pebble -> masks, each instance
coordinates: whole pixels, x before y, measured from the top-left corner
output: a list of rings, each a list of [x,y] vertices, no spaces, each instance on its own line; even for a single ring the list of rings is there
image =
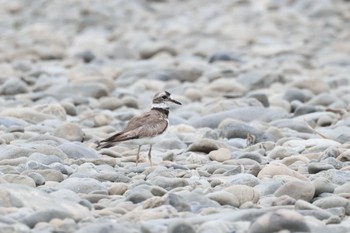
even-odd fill
[[[324,209],[328,209],[338,207],[340,207],[344,208],[346,216],[347,215],[350,213],[350,203],[348,199],[335,195],[331,196],[330,196],[319,199],[313,202],[312,204],[320,208]]]
[[[174,232],[346,232],[350,230],[349,213],[350,139],[348,106],[350,102],[348,69],[350,65],[348,39],[348,7],[346,1],[251,1],[247,4],[237,1],[220,0],[216,2],[148,0],[142,1],[106,0],[101,4],[68,0],[38,6],[20,1],[2,1],[0,71],[0,232],[124,232],[129,233]],[[146,112],[151,106],[151,100],[155,92],[167,90],[183,105],[170,105],[169,126],[166,136],[154,143],[152,150],[154,164],[144,163],[134,164],[138,146],[131,143],[119,143],[108,149],[96,150],[97,142],[123,129],[130,118]],[[292,27],[292,34],[285,23],[286,14]],[[147,150],[143,147],[140,157],[145,158]]]
[[[187,221],[179,220],[178,221],[174,221],[169,224],[167,231],[169,233],[175,233],[179,232],[190,233],[194,233],[196,232],[192,225],[191,224],[186,222]]]
[[[88,178],[83,178],[73,177],[64,180],[58,184],[56,186],[57,189],[68,189],[73,191],[77,193],[83,193],[87,194],[96,191],[106,191],[106,187],[100,182],[94,179]]]
[[[275,191],[274,195],[278,197],[285,195],[287,195],[297,200],[301,199],[310,202],[314,196],[315,192],[315,188],[313,184],[314,183],[309,182],[297,181],[290,181],[284,184]]]
[[[212,151],[210,151],[208,155],[210,159],[219,162],[223,162],[227,160],[231,159],[231,151],[229,149],[225,148],[220,148],[220,149]]]
[[[300,174],[297,172],[282,164],[268,164],[259,172],[258,177],[259,178],[261,179],[265,177],[270,178],[277,176],[283,175],[292,177],[297,178],[304,181],[307,181],[307,178],[301,174]]]
[[[260,233],[277,232],[282,230],[286,230],[294,232],[310,232],[310,230],[303,217],[303,216],[296,212],[291,210],[278,210],[273,212],[267,213],[260,217],[252,223],[248,232],[251,233]],[[278,221],[275,220],[278,219]]]
[[[58,137],[63,138],[69,141],[77,141],[82,142],[84,139],[85,134],[84,133],[78,125],[72,123],[66,122],[64,123],[58,127],[57,128],[53,134],[54,136]]]
[[[32,187],[36,187],[36,183],[35,182],[31,177],[22,175],[12,174],[4,174],[6,175],[2,175],[1,178],[9,183],[18,184],[24,185]]]
[[[208,153],[212,151],[217,150],[219,149],[221,145],[214,140],[205,138],[204,138],[195,142],[188,147],[188,151],[201,152]]]
[[[86,158],[94,159],[99,157],[98,153],[94,150],[90,148],[83,146],[83,144],[79,143],[75,143],[67,142],[67,143],[60,144],[58,148],[64,152],[68,157],[69,158],[75,159]]]

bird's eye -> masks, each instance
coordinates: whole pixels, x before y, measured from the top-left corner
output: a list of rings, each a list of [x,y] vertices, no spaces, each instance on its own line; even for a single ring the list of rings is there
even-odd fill
[[[166,96],[162,96],[163,99],[166,99],[168,97]]]

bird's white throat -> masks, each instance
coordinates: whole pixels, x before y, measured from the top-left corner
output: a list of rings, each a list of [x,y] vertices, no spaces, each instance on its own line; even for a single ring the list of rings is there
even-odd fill
[[[153,103],[151,107],[152,108],[169,109],[169,106],[165,103]]]

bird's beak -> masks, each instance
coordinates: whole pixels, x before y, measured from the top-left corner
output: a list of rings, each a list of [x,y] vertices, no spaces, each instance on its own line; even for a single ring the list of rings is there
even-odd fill
[[[169,98],[169,102],[170,101],[176,104],[181,105],[183,105],[181,103],[173,99]]]

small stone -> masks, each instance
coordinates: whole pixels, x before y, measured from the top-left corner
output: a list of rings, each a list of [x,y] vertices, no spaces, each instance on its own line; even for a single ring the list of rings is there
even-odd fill
[[[335,188],[333,184],[327,178],[323,177],[319,177],[312,181],[315,188],[315,196],[318,196],[323,193],[333,193]]]
[[[263,106],[267,108],[268,107],[270,106],[269,100],[266,94],[260,93],[252,93],[248,95],[247,96],[247,97],[254,98],[258,100]]]
[[[27,176],[14,174],[3,174],[1,178],[5,180],[9,183],[19,184],[26,185],[32,187],[36,187],[36,185],[33,179]]]
[[[27,216],[20,220],[22,222],[31,228],[33,228],[37,223],[42,222],[48,222],[53,219],[59,219],[72,218],[73,216],[69,212],[61,210],[57,210],[52,208],[48,208],[43,210],[38,210],[28,216]]]
[[[189,146],[188,151],[201,152],[208,153],[212,151],[217,150],[220,148],[220,144],[217,141],[210,139],[203,138],[195,142]]]
[[[72,177],[63,181],[57,185],[56,184],[56,188],[61,189],[68,189],[73,191],[77,193],[83,193],[87,194],[96,191],[106,191],[106,189],[104,185],[100,182],[94,179],[88,178],[82,178]]]
[[[114,110],[123,106],[123,102],[119,98],[113,97],[104,97],[99,100],[100,104],[100,106],[98,106],[102,109]]]
[[[225,148],[219,148],[221,149],[211,151],[208,156],[209,156],[210,159],[219,162],[223,162],[227,160],[231,159],[231,151],[229,149]]]
[[[30,160],[47,165],[57,162],[63,163],[63,160],[57,156],[53,155],[48,155],[36,152],[34,152],[27,158]]]
[[[288,230],[291,232],[310,232],[310,230],[304,219],[302,215],[301,215],[295,211],[289,210],[285,210],[281,209],[276,211],[267,213],[257,219],[253,222],[249,228],[249,233],[265,233],[278,232],[284,230]]]
[[[40,174],[36,172],[33,172],[30,171],[26,172],[22,173],[22,174],[27,176],[34,180],[34,181],[36,185],[37,186],[44,185],[46,181],[44,177]]]
[[[177,221],[172,221],[168,226],[167,233],[196,233],[196,232],[193,227],[190,223],[186,222],[186,220],[175,220]]]
[[[260,180],[256,177],[255,176],[250,174],[245,174],[242,173],[231,176],[228,180],[227,183],[233,185],[246,185],[252,187],[253,187],[259,184],[260,182]]]
[[[301,180],[307,181],[307,178],[297,172],[282,164],[268,164],[259,172],[258,177],[259,178],[261,179],[265,177],[272,177],[280,175],[285,175],[297,178]]]
[[[128,186],[126,184],[122,183],[113,183],[109,189],[108,190],[109,195],[122,195],[128,190]]]
[[[63,174],[59,171],[51,169],[38,169],[40,170],[36,170],[36,172],[43,176],[46,181],[51,181],[60,182],[64,180],[64,178]]]
[[[346,199],[346,198],[335,195],[333,195],[331,196],[325,197],[318,199],[312,203],[314,205],[323,209],[328,209],[338,207],[343,207],[345,210],[346,215],[349,215],[350,213],[350,200]]]
[[[223,191],[216,191],[218,192],[210,193],[207,196],[207,197],[217,202],[221,205],[230,205],[235,207],[239,207],[240,206],[240,202],[236,196],[229,192]]]
[[[312,163],[308,164],[308,172],[311,174],[315,174],[321,171],[332,169],[334,169],[334,166],[333,165],[321,162],[319,163]]]
[[[85,134],[78,125],[68,122],[64,122],[63,124],[58,127],[57,128],[53,134],[54,136],[58,137],[63,138],[69,141],[77,141],[82,142],[84,139]]]
[[[159,176],[160,177],[154,177],[154,178],[147,180],[154,185],[159,186],[167,190],[169,190],[173,189],[177,187],[184,187],[188,185],[188,181],[186,179],[180,178],[171,178]]]
[[[345,193],[350,194],[350,183],[346,183],[342,185],[337,187],[334,189],[334,193],[337,194]]]
[[[169,193],[169,194],[166,198],[165,204],[167,204],[173,206],[177,211],[182,212],[187,211],[191,211],[191,208],[187,200],[181,196],[174,193]]]
[[[283,98],[289,102],[291,102],[295,100],[297,100],[303,103],[308,100],[307,96],[305,94],[302,90],[295,88],[289,88],[284,94]]]
[[[239,202],[239,206],[247,202],[251,202],[256,203],[259,199],[260,195],[259,195],[258,191],[251,187],[246,185],[232,185],[224,189],[223,190],[223,191],[232,193],[238,200]]]
[[[14,95],[28,92],[28,89],[26,83],[21,80],[17,78],[8,78],[0,87],[0,94],[3,95]]]
[[[267,156],[272,159],[281,159],[292,156],[293,155],[297,155],[299,154],[298,151],[297,151],[292,148],[285,147],[279,146],[277,146],[271,150],[268,154]]]
[[[297,200],[301,199],[309,202],[313,198],[315,193],[315,189],[314,185],[310,182],[298,181],[289,181],[278,188],[274,194],[277,197],[284,196],[282,195],[287,195]]]
[[[205,221],[200,227],[199,226],[198,233],[213,233],[211,232],[220,233],[226,233],[231,231],[232,230],[230,226],[231,226],[231,223],[220,219],[216,220]]]
[[[100,157],[95,150],[92,149],[85,146],[81,143],[77,143],[66,142],[68,143],[64,143],[57,147],[61,150],[70,158],[75,159],[88,158],[92,159],[91,158],[95,159]]]

